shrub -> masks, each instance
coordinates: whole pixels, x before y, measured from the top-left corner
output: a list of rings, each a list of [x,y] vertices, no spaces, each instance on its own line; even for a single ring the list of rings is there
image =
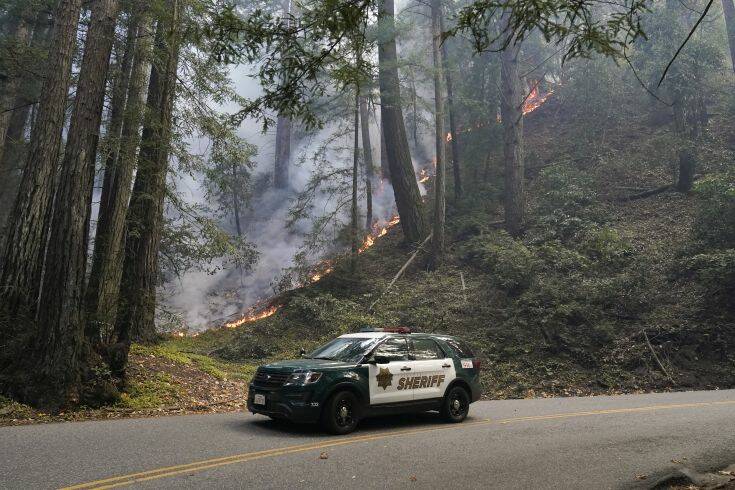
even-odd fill
[[[513,239],[505,232],[500,232],[496,234],[479,236],[469,240],[466,246],[464,255],[465,259],[490,273],[491,279],[495,286],[511,294],[518,294],[529,287],[533,279],[537,263],[533,253],[521,242]]]
[[[696,241],[701,243],[704,248],[735,248],[735,178],[732,174],[720,177],[708,179],[697,183],[694,188],[695,193],[700,199],[693,228],[693,236]]]
[[[539,214],[546,215],[556,212],[561,212],[566,215],[577,216],[583,210],[591,205],[596,199],[596,194],[592,187],[592,180],[583,174],[579,170],[567,165],[555,165],[542,170],[539,175],[537,184],[539,198],[538,203]]]
[[[731,314],[735,311],[735,248],[729,248],[710,253],[694,255],[687,263],[688,269],[695,274],[696,279],[705,289],[708,293],[707,301],[711,306],[720,307]]]

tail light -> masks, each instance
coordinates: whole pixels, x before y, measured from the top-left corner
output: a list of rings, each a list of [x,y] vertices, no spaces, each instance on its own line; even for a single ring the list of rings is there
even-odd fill
[[[473,367],[479,372],[481,368],[481,361],[479,358],[475,358],[474,360],[473,358]]]

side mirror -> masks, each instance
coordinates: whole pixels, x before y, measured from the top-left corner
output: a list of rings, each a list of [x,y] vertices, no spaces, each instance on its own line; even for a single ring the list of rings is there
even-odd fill
[[[300,349],[300,357],[304,357],[306,354],[306,352],[304,348],[302,346]]]

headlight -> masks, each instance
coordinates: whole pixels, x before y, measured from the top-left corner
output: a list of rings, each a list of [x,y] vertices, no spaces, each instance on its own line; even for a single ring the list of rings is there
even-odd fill
[[[294,372],[289,376],[284,384],[287,385],[296,385],[301,386],[311,384],[317,382],[321,378],[322,374],[321,372],[307,371],[302,372]]]

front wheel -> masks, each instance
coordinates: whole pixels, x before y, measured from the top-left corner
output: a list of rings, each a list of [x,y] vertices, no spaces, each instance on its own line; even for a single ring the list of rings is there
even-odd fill
[[[341,391],[332,395],[324,407],[322,415],[322,423],[325,429],[331,433],[340,435],[349,433],[355,430],[359,421],[359,416],[360,408],[358,399],[354,394],[348,391]]]
[[[467,416],[469,410],[470,398],[466,390],[458,385],[449,390],[444,399],[442,404],[441,415],[447,421],[453,423],[458,423],[463,421]]]

